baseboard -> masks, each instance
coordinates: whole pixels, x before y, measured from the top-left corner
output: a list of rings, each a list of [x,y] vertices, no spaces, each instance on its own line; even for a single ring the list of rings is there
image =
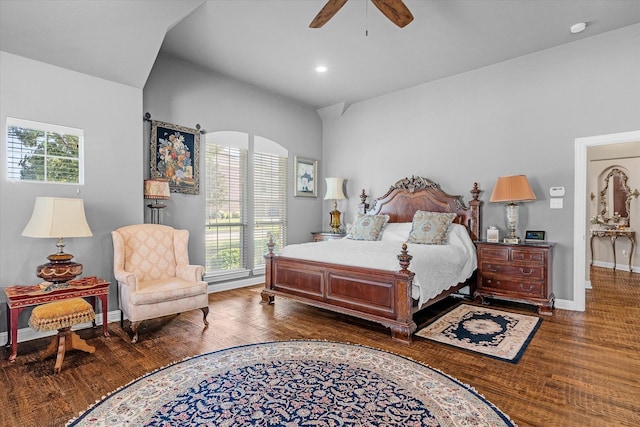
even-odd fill
[[[579,310],[574,301],[572,300],[556,299],[554,302],[554,308],[561,309],[563,309],[573,311],[582,311],[584,310]]]
[[[616,271],[630,271],[627,257],[623,262],[618,261],[615,266]],[[614,270],[614,264],[609,262],[593,261],[593,266],[611,269]],[[640,271],[640,267],[631,265],[632,269],[636,272]]]
[[[257,276],[244,279],[220,283],[209,283],[208,288],[208,293],[212,293],[235,289],[264,283],[264,276]],[[18,343],[55,335],[57,331],[38,332],[30,328],[22,328],[18,330]],[[108,323],[115,322],[120,322],[120,310],[108,311]],[[8,332],[0,332],[0,343],[7,343],[8,339]],[[72,329],[84,329],[92,327],[91,323],[84,323],[76,326]],[[96,318],[96,325],[102,325],[102,316],[99,312]]]

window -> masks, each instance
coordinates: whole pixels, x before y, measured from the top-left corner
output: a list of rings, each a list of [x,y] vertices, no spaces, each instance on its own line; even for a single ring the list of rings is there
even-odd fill
[[[225,278],[245,276],[264,268],[264,256],[269,235],[273,235],[278,248],[286,244],[287,213],[287,151],[274,142],[264,138],[239,132],[214,132],[206,135],[206,208],[205,251],[207,276],[218,276]]]
[[[7,117],[7,180],[73,184],[83,184],[83,130],[55,125],[11,118]]]
[[[287,152],[272,141],[256,136],[254,148],[254,183],[253,187],[254,193],[253,217],[254,223],[254,268],[265,264],[264,256],[270,235],[272,235],[277,248],[281,248],[287,243],[287,165],[288,161]]]

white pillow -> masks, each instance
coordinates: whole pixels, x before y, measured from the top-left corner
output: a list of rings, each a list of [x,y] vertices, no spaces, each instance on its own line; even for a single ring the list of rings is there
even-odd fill
[[[382,233],[381,241],[394,241],[405,242],[408,240],[409,234],[412,228],[412,222],[406,223],[387,223],[384,227]]]

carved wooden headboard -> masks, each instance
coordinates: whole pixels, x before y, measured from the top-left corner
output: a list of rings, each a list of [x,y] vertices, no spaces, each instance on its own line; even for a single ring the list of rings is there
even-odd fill
[[[392,185],[386,194],[374,200],[368,214],[385,214],[390,216],[389,222],[412,222],[415,211],[448,212],[456,213],[457,217],[454,222],[464,225],[468,230],[472,240],[478,240],[480,236],[480,204],[479,195],[481,191],[476,182],[470,192],[473,197],[467,208],[461,196],[452,196],[441,190],[438,184],[426,178],[413,176],[409,178],[404,178]]]

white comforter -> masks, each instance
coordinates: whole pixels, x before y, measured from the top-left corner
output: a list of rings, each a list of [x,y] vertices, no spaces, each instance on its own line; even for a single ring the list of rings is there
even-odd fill
[[[457,224],[452,224],[448,234],[448,243],[443,245],[407,244],[409,254],[414,256],[408,269],[415,273],[412,291],[412,296],[420,305],[447,289],[469,278],[477,267],[475,247],[464,227]],[[405,240],[384,238],[380,241],[366,241],[346,239],[289,245],[282,249],[279,254],[286,257],[391,271],[400,271],[397,257]]]

